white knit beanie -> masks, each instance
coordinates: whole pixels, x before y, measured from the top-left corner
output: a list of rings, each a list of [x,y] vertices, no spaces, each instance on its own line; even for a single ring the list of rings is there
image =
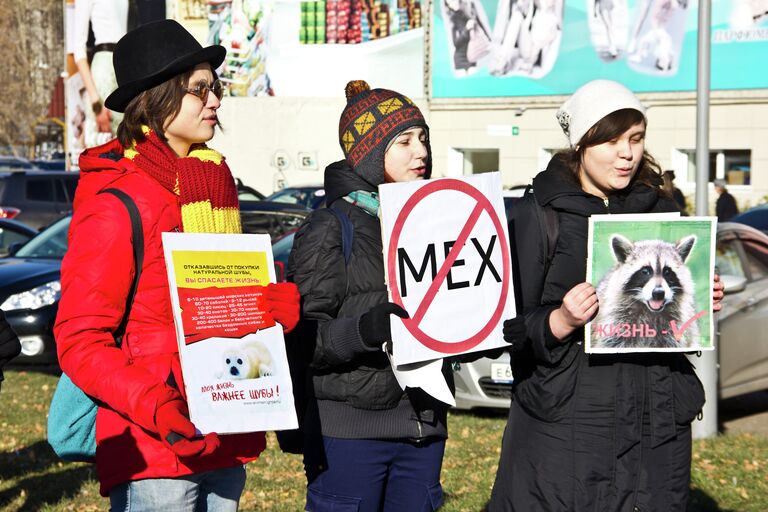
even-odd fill
[[[618,82],[600,79],[591,81],[579,88],[565,101],[556,114],[559,123],[569,140],[571,147],[576,146],[583,136],[598,122],[606,116],[616,111],[624,109],[634,109],[645,115],[645,108],[631,91]]]

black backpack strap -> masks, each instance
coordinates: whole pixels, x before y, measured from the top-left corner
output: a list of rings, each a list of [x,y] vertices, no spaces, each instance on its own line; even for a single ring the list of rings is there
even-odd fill
[[[327,209],[336,217],[339,222],[341,228],[342,242],[342,248],[346,265],[348,265],[352,254],[352,248],[354,237],[354,227],[350,218],[344,211],[334,206],[333,202]]]
[[[559,222],[558,213],[550,206],[542,207],[544,215],[547,244],[547,257],[545,261],[545,276],[548,271],[554,257],[559,235]]]
[[[126,305],[123,317],[120,324],[113,334],[114,335],[118,348],[121,344],[122,340],[128,321],[130,311],[134,300],[143,266],[144,254],[144,237],[141,217],[138,209],[135,203],[130,196],[121,190],[114,188],[103,189],[100,193],[109,193],[117,197],[125,206],[128,212],[130,218],[132,233],[132,239],[133,255],[135,270],[134,278],[126,300]]]
[[[543,248],[544,276],[546,277],[554,257],[559,236],[559,219],[557,211],[550,206],[541,206],[535,196],[532,185],[528,185],[524,195],[531,195],[535,208],[537,218],[541,232],[546,234],[543,244]]]

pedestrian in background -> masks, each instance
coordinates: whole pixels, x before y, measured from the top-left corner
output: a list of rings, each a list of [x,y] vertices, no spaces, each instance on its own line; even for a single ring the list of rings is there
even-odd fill
[[[739,213],[739,210],[735,198],[726,188],[726,181],[722,179],[716,179],[714,182],[714,188],[719,197],[716,201],[716,215],[718,219],[718,222],[726,222]]]
[[[246,480],[244,464],[257,458],[265,446],[264,433],[219,436],[213,432],[202,437],[189,420],[161,238],[163,231],[241,233],[239,206],[234,180],[222,155],[204,145],[214,136],[223,89],[214,71],[224,60],[226,51],[221,45],[204,48],[176,21],[166,20],[142,26],[126,34],[115,46],[114,61],[118,87],[104,102],[108,109],[124,113],[117,139],[84,152],[79,159],[81,172],[69,234],[69,247],[61,268],[62,295],[54,328],[61,368],[77,386],[99,403],[96,420],[96,466],[102,496],[109,496],[112,511],[235,511]],[[139,208],[144,234],[144,262],[120,347],[113,336],[126,312],[126,302],[135,273],[130,218],[125,205],[104,189],[117,189],[128,195]],[[293,284],[268,285],[266,305],[275,319],[289,331],[298,322],[298,294]]]
[[[113,137],[122,118],[119,113],[111,112],[104,104],[104,100],[117,86],[114,67],[112,63],[115,44],[127,31],[129,7],[129,0],[77,0],[74,4],[74,21],[73,50],[75,62],[86,92],[88,102],[85,106],[86,126],[86,145],[94,145],[105,142]],[[88,59],[87,48],[89,29],[94,34],[93,59]]]
[[[533,192],[515,206],[512,221],[522,300],[527,323],[527,345],[512,353],[513,395],[496,478],[488,511],[502,511],[685,511],[689,492],[691,455],[691,423],[704,404],[704,391],[684,353],[601,354],[591,355],[584,352],[584,325],[598,312],[596,289],[586,279],[588,219],[591,215],[677,211],[677,205],[661,191],[661,171],[653,158],[645,151],[646,120],[641,102],[620,83],[596,79],[577,90],[559,109],[557,117],[571,147],[554,155],[546,169],[533,179]],[[541,207],[554,209],[560,230],[551,263],[542,260],[549,237],[537,220]],[[714,309],[718,311],[723,289],[717,277],[713,287]]]
[[[687,208],[685,196],[679,188],[675,186],[674,182],[675,178],[675,172],[672,170],[665,170],[662,175],[663,183],[662,188],[666,193],[670,195],[678,206],[678,208],[682,215],[687,215]]]
[[[339,122],[339,140],[346,159],[327,166],[324,184],[328,206],[351,221],[353,232],[350,260],[345,259],[342,220],[327,209],[314,211],[297,232],[289,264],[292,279],[297,283],[302,296],[304,321],[316,325],[316,339],[302,340],[312,346],[311,376],[316,406],[317,417],[308,421],[318,423],[320,436],[307,438],[322,445],[305,448],[305,465],[308,481],[306,510],[316,512],[345,510],[407,512],[435,511],[444,502],[440,476],[447,432],[447,406],[418,388],[400,389],[383,346],[391,340],[390,315],[407,318],[408,312],[387,300],[379,209],[378,185],[430,178],[432,167],[428,127],[419,109],[406,97],[392,90],[372,89],[363,81],[352,81],[346,87],[347,104]],[[505,339],[512,340],[525,334],[523,318],[505,321]],[[443,374],[452,389],[453,379],[449,363],[443,362]],[[366,119],[367,125],[360,125],[359,119]]]

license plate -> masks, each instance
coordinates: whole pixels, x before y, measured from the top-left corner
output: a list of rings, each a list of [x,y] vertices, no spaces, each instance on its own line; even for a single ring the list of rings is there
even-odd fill
[[[504,383],[510,383],[513,381],[513,377],[510,365],[503,363],[491,363],[491,379],[493,382]]]

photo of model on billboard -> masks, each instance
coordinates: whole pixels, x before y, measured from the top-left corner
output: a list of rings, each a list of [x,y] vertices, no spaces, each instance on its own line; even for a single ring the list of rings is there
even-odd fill
[[[586,4],[588,24],[592,45],[602,61],[611,62],[622,57],[626,51],[628,35],[628,11],[627,0],[585,0]]]
[[[493,47],[489,71],[492,76],[522,76],[532,78],[540,78],[548,74],[557,59],[562,35],[564,4],[563,0],[499,0],[493,34]]]
[[[682,55],[682,47],[689,0],[642,0],[637,5],[634,14],[635,25],[631,35],[628,51],[628,64],[630,68],[641,73],[668,76],[673,76],[677,73]]]
[[[478,71],[478,63],[487,57],[491,48],[491,36],[488,19],[481,3],[477,0],[442,0],[440,4],[443,18],[445,22],[454,75],[458,77],[466,76]]]
[[[593,216],[590,220],[590,255],[588,265],[588,280],[596,287],[599,304],[598,312],[587,328],[587,352],[621,352],[702,350],[712,349],[712,318],[711,287],[714,269],[715,219],[708,217],[657,217],[654,221],[634,214],[630,216]]]

